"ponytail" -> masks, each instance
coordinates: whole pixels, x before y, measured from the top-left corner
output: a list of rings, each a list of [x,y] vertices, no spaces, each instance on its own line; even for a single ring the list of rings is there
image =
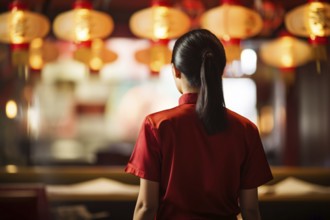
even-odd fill
[[[208,134],[213,134],[225,130],[227,126],[227,121],[225,105],[223,94],[222,81],[222,76],[226,62],[226,56],[223,46],[217,37],[209,31],[204,29],[197,29],[189,32],[180,37],[176,42],[173,49],[172,58],[172,63],[185,75],[191,86],[200,89],[196,106],[196,112],[203,124]]]
[[[225,106],[222,89],[222,80],[216,67],[216,59],[211,51],[205,51],[202,56],[202,61],[201,65],[200,74],[201,83],[200,90],[198,98],[196,105],[196,111],[204,126],[208,134],[214,134],[225,129],[227,121],[225,117]]]

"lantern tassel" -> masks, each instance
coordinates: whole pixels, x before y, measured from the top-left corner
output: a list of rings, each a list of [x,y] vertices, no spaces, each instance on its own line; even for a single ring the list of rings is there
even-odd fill
[[[316,62],[316,69],[318,74],[322,73],[321,72],[321,62],[327,61],[327,50],[326,46],[328,42],[327,38],[325,37],[311,37],[310,36],[309,41],[312,46],[314,58]]]
[[[320,74],[321,72],[321,62],[323,61],[327,61],[327,53],[325,45],[314,45],[313,48],[314,57],[315,57],[317,73]]]

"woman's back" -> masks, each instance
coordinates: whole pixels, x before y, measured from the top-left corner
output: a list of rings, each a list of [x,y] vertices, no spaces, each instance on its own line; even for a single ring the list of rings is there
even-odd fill
[[[237,201],[240,188],[247,188],[256,187],[268,181],[271,176],[267,162],[264,156],[257,129],[250,121],[227,109],[228,123],[228,128],[224,131],[214,135],[207,134],[196,113],[195,106],[198,94],[186,94],[181,97],[179,106],[175,108],[153,114],[147,117],[146,123],[153,135],[157,144],[153,143],[154,154],[148,156],[150,164],[139,168],[153,174],[148,177],[160,183],[160,203],[156,219],[168,219],[183,218],[192,219],[196,218],[203,219],[232,219],[240,212]],[[134,163],[127,167],[136,167]],[[263,176],[252,174],[257,172]],[[142,142],[137,144],[146,145]],[[150,166],[156,164],[159,166]]]
[[[272,179],[272,175],[266,159],[258,131],[255,125],[248,120],[225,108],[222,87],[222,75],[226,62],[224,49],[218,38],[207,30],[193,30],[180,37],[175,43],[172,58],[174,80],[178,89],[182,94],[177,107],[152,114],[147,116],[141,129],[129,162],[125,171],[140,177],[140,191],[133,219],[166,219],[235,219],[237,214],[241,211],[244,218],[255,220],[259,219],[257,187]]]

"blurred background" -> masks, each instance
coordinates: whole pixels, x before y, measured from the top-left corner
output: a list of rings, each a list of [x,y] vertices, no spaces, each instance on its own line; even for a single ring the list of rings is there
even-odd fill
[[[12,164],[20,166],[41,165],[99,165],[105,163],[118,163],[121,156],[126,156],[131,152],[141,121],[148,113],[176,106],[179,95],[174,86],[168,57],[176,37],[165,38],[166,42],[158,43],[162,47],[151,50],[161,38],[145,36],[132,32],[132,15],[140,10],[149,8],[156,2],[170,5],[184,13],[190,20],[190,27],[180,24],[182,32],[195,28],[208,28],[217,33],[217,25],[204,18],[201,22],[201,17],[212,8],[220,7],[219,0],[136,1],[102,0],[88,1],[36,0],[14,1],[5,0],[0,2],[1,14],[11,13],[15,4],[49,22],[45,32],[38,20],[28,19],[16,27],[10,26],[5,18],[1,21],[2,37],[0,60],[0,164],[4,166]],[[309,40],[310,36],[295,35],[289,32],[284,21],[287,13],[308,2],[304,0],[282,1],[241,0],[236,2],[251,10],[261,18],[263,26],[249,34],[234,35],[230,41],[226,41],[231,30],[220,36],[226,46],[228,62],[224,75],[224,87],[227,107],[249,118],[258,125],[269,161],[273,165],[314,166],[330,166],[329,107],[329,43],[312,44]],[[83,24],[84,19],[75,24],[69,17],[59,18],[64,12],[73,13],[74,9],[83,8],[86,1],[90,10],[106,14],[111,21],[103,25],[109,29],[107,33],[95,34],[87,40],[76,40],[68,30],[75,30],[82,25],[90,24],[90,31],[98,32],[97,24],[89,23]],[[248,33],[249,21],[236,22],[229,19],[223,19],[227,27],[234,27]],[[303,44],[301,49],[298,45],[285,46],[281,39],[291,37]],[[18,43],[5,37],[16,31],[17,36],[21,33],[26,39]],[[108,153],[119,154],[118,158],[102,159]],[[280,62],[283,57],[289,57],[289,66]],[[312,52],[320,50],[324,56],[315,57]],[[152,67],[152,63],[158,63],[158,67]],[[329,23],[329,17],[325,17],[325,22]],[[92,50],[91,39],[95,43]],[[33,26],[40,27],[33,30]],[[298,56],[305,53],[305,57]]]
[[[1,0],[0,5],[0,165],[3,176],[1,182],[18,182],[71,183],[105,175],[138,185],[137,179],[133,181],[120,177],[132,151],[142,121],[147,114],[176,106],[180,95],[173,82],[170,62],[171,52],[175,40],[184,33],[195,28],[206,28],[216,34],[226,47],[227,63],[223,76],[224,91],[226,106],[248,118],[258,126],[268,160],[276,174],[284,178],[292,172],[315,182],[329,186],[330,148],[330,29],[330,1],[304,0],[279,1],[269,0],[143,0],[134,1],[112,0],[27,0],[17,1]],[[315,217],[308,219],[324,219]]]

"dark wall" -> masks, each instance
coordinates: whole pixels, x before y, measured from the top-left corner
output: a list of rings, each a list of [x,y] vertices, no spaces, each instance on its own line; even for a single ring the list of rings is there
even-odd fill
[[[299,69],[297,73],[297,94],[298,102],[297,100],[298,114],[299,142],[300,150],[299,154],[300,158],[300,165],[307,166],[325,166],[330,167],[330,54],[328,51],[328,62],[321,62],[321,71],[319,74],[316,70],[316,63],[314,62],[310,63],[302,68]]]

